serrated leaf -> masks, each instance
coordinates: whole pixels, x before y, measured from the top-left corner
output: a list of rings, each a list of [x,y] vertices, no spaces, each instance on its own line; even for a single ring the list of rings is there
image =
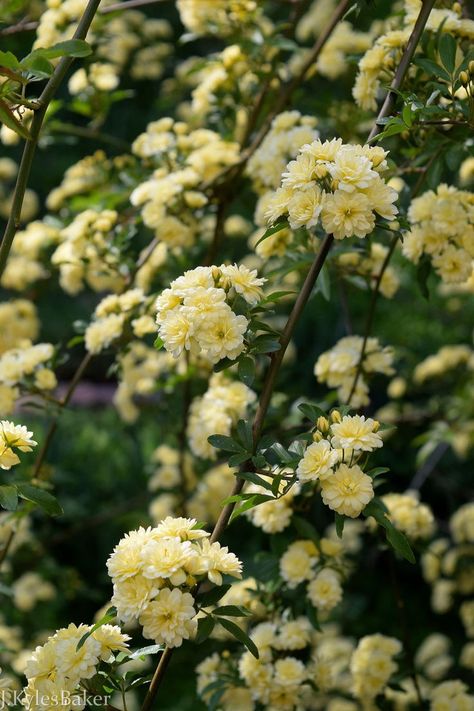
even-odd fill
[[[244,453],[245,451],[240,443],[236,441],[231,437],[224,435],[215,434],[208,437],[208,441],[211,445],[217,449],[238,453]]]
[[[203,642],[209,637],[213,630],[216,623],[215,619],[211,615],[206,615],[206,616],[198,620],[198,627],[195,642],[200,645]]]
[[[198,604],[202,607],[206,607],[211,606],[217,603],[228,591],[231,587],[230,583],[225,585],[218,586],[198,596],[197,600]]]
[[[39,506],[50,515],[59,515],[63,513],[63,510],[56,498],[51,494],[43,489],[38,488],[28,484],[18,483],[16,486],[19,496],[24,499],[33,502]]]
[[[32,74],[39,79],[47,79],[54,73],[54,67],[49,60],[45,57],[33,52],[21,61],[21,68]]]
[[[428,74],[434,76],[439,77],[449,82],[450,80],[450,76],[448,72],[442,67],[435,62],[429,59],[423,58],[416,58],[413,63],[418,66],[419,66]]]
[[[7,485],[2,485],[0,488],[0,504],[3,508],[7,510],[12,511],[16,510],[18,503],[18,495],[17,490],[15,486]]]
[[[253,383],[255,378],[255,360],[250,356],[245,356],[239,360],[238,367],[238,375],[240,379],[246,385],[250,387]]]
[[[237,625],[229,620],[223,618],[219,618],[219,624],[225,629],[240,642],[245,645],[252,655],[257,659],[259,658],[259,653],[257,648],[255,644],[245,632]]]
[[[87,633],[83,635],[77,644],[76,648],[76,652],[80,650],[90,636],[97,630],[105,624],[107,624],[116,618],[117,614],[117,611],[115,607],[110,607],[99,621],[93,625]]]

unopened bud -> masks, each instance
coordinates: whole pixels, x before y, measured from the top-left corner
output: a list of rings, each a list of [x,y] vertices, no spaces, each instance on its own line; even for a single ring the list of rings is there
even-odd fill
[[[376,420],[375,419],[373,426],[373,432],[377,432],[380,428],[380,422]]]
[[[323,438],[323,437],[320,431],[317,430],[313,432],[312,437],[312,438],[314,442],[318,442],[322,440]]]
[[[455,2],[452,6],[452,11],[459,15],[463,14],[462,13],[462,8],[460,3],[459,2]]]
[[[342,417],[340,412],[337,410],[333,410],[331,413],[331,418],[332,422],[339,423],[342,421]]]
[[[329,423],[326,417],[320,416],[317,420],[316,424],[318,429],[319,430],[323,433],[327,432],[329,428]]]
[[[469,73],[472,75],[470,76],[474,76],[474,60],[471,60],[469,63],[468,67]]]
[[[466,85],[468,84],[469,80],[469,76],[467,72],[466,71],[462,71],[461,73],[460,71],[459,77],[461,84]]]

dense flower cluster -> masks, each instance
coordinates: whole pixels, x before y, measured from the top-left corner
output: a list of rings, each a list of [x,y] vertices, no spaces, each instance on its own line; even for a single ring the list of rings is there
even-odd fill
[[[387,80],[387,75],[391,75],[397,66],[422,6],[421,0],[404,0],[404,12],[399,16],[402,21],[399,26],[394,28],[394,23],[390,23],[387,27],[379,24],[374,28],[379,35],[381,27],[383,32],[365,53],[359,63],[358,72],[353,90],[353,96],[358,106],[366,110],[375,111],[377,107],[377,100],[381,87]],[[474,36],[474,23],[471,19],[462,17],[462,9],[460,3],[449,3],[453,6],[449,8],[432,9],[425,28],[436,34],[441,26],[444,32],[453,34],[463,40],[472,40]]]
[[[303,145],[315,141],[320,133],[315,129],[316,119],[311,116],[302,115],[299,111],[294,110],[280,113],[272,122],[270,130],[261,144],[249,160],[247,167],[247,172],[251,178],[256,189],[260,192],[264,192],[268,190],[276,190],[279,186],[282,174],[289,160],[295,156]]]
[[[199,35],[208,33],[222,35],[227,34],[253,19],[257,6],[256,0],[177,0],[177,7],[179,11],[181,20],[187,30]]]
[[[60,240],[60,231],[57,227],[42,221],[35,221],[29,223],[24,230],[20,231],[16,234],[12,249],[1,283],[3,287],[17,291],[21,291],[35,283],[36,281],[46,279],[50,274],[45,256],[49,248],[55,247]]]
[[[447,283],[458,283],[465,282],[473,275],[474,245],[474,194],[442,183],[435,191],[430,190],[412,201],[408,213],[411,229],[404,237],[402,249],[403,253],[411,262],[418,263],[422,255],[428,255],[434,268],[443,281]]]
[[[453,607],[456,597],[462,600],[459,612],[468,637],[474,637],[474,605],[469,597],[474,593],[474,570],[473,566],[474,554],[474,504],[469,503],[462,506],[453,514],[450,520],[450,529],[452,541],[445,537],[434,539],[423,554],[421,562],[423,574],[426,581],[432,585],[432,594],[431,603],[434,611],[440,614],[444,614]]]
[[[381,175],[387,168],[386,151],[379,147],[343,144],[341,138],[323,142],[317,140],[302,147],[297,158],[289,163],[282,179],[282,184],[265,206],[268,223],[272,224],[282,216],[288,215],[288,222],[293,229],[315,227],[320,220],[323,230],[338,239],[355,236],[361,238],[371,233],[375,227],[376,215],[392,221],[398,211],[394,203],[397,198],[397,192],[385,183]]]
[[[233,424],[244,417],[248,408],[256,399],[256,393],[242,383],[231,380],[223,374],[217,373],[212,376],[209,382],[209,387],[203,396],[195,398],[191,404],[188,422],[187,435],[190,448],[195,456],[215,460],[217,452],[208,441],[208,437],[213,434],[229,435]]]
[[[172,282],[169,289],[164,290],[157,300],[157,321],[159,328],[159,336],[162,340],[166,349],[176,358],[185,350],[203,357],[211,363],[215,363],[224,358],[236,359],[244,349],[244,338],[249,322],[245,316],[236,314],[230,305],[237,294],[251,307],[260,300],[262,293],[261,287],[265,280],[257,277],[257,272],[242,265],[221,266],[219,267],[201,267],[188,271],[182,276]]]
[[[410,491],[404,494],[391,493],[383,496],[382,500],[388,511],[388,516],[397,529],[401,530],[410,540],[425,539],[429,538],[433,535],[435,528],[435,523],[433,514],[429,506],[419,501],[418,492]]]
[[[39,327],[39,321],[35,305],[30,301],[26,299],[17,299],[0,304],[0,355],[16,347],[20,347],[25,344],[29,344],[37,338]]]
[[[23,347],[13,348],[3,353],[0,357],[0,413],[9,414],[13,411],[14,404],[20,395],[21,391],[48,391],[54,389],[57,383],[55,375],[50,365],[54,355],[54,348],[52,344],[46,343],[31,345],[27,342]]]
[[[416,365],[413,375],[414,383],[421,384],[430,379],[442,376],[449,371],[461,367],[466,367],[470,370],[474,371],[474,349],[467,345],[449,345],[443,347],[435,354],[429,356]]]
[[[29,431],[25,426],[20,425],[16,425],[12,422],[3,419],[0,423],[0,469],[9,470],[13,466],[19,464],[20,459],[15,450],[22,452],[30,452],[37,442],[32,439],[33,433]]]
[[[85,332],[85,344],[87,351],[93,354],[97,354],[121,337],[126,326],[129,324],[135,337],[140,337],[154,332],[155,328],[153,319],[151,315],[152,299],[147,300],[142,290],[137,288],[126,291],[119,295],[112,294],[104,298],[97,306],[94,313],[94,319]]]
[[[136,10],[128,10],[111,18],[100,14],[96,15],[88,38],[94,48],[95,61],[86,67],[77,70],[69,80],[69,90],[72,95],[83,93],[87,95],[95,91],[109,92],[117,88],[126,65],[133,79],[158,79],[164,69],[163,62],[173,49],[167,40],[173,31],[168,21],[151,18]],[[79,0],[65,0],[59,4],[54,0],[46,0],[47,9],[40,15],[35,47],[49,47],[58,42],[70,39],[85,8],[86,3]],[[112,0],[104,0],[103,7],[114,4]]]
[[[51,636],[44,645],[36,648],[27,663],[25,672],[28,682],[25,689],[24,706],[35,711],[40,711],[45,708],[42,699],[61,698],[64,691],[70,693],[75,701],[73,706],[80,709],[84,707],[83,696],[78,692],[81,681],[90,679],[94,676],[101,661],[110,661],[114,652],[127,651],[129,636],[122,633],[119,627],[106,624],[92,632],[92,626],[83,624],[77,626],[71,623],[67,628],[61,629]],[[90,632],[82,646],[78,649],[79,641]]]
[[[382,692],[393,674],[397,671],[398,667],[393,658],[402,651],[402,644],[396,639],[379,634],[365,636],[359,642],[351,660],[351,671],[353,679],[353,694],[367,705],[374,700],[376,696]]]
[[[338,390],[338,399],[342,402],[347,402],[353,385],[362,350],[363,340],[361,336],[349,336],[341,338],[332,349],[321,354],[316,362],[314,371],[318,381]],[[393,350],[388,347],[383,348],[376,337],[368,337],[362,367],[351,402],[354,407],[360,407],[369,404],[368,387],[366,376],[376,373],[390,375],[394,373],[393,366]]]
[[[60,268],[60,283],[63,289],[74,296],[84,288],[84,281],[94,290],[99,291],[107,290],[118,291],[123,287],[123,278],[120,273],[120,252],[115,243],[117,236],[116,228],[118,223],[118,213],[113,210],[106,210],[99,212],[93,209],[87,209],[76,216],[71,223],[60,232],[60,244],[52,255],[52,263]]]
[[[159,644],[165,644],[171,647],[181,646],[183,640],[193,636],[197,628],[195,601],[190,592],[198,580],[208,579],[216,585],[221,585],[223,574],[240,578],[242,565],[236,556],[217,542],[211,544],[208,539],[209,534],[196,527],[196,519],[174,518],[168,517],[155,528],[141,528],[126,535],[115,548],[106,565],[114,586],[112,602],[116,607],[119,619],[125,622],[138,620],[143,629],[143,635]]]
[[[202,128],[192,131],[188,124],[165,117],[149,124],[145,132],[137,137],[132,146],[133,153],[141,159],[145,173],[149,177],[138,184],[129,196],[133,206],[140,208],[143,223],[155,232],[156,237],[170,247],[179,250],[192,245],[206,233],[203,209],[209,201],[202,189],[202,184],[211,181],[225,168],[238,160],[238,144],[230,141],[224,141],[217,132]],[[207,221],[212,228],[216,217]],[[150,175],[150,167],[154,168]]]
[[[320,482],[322,501],[330,508],[340,514],[353,518],[357,517],[373,497],[374,493],[371,478],[365,474],[357,463],[363,452],[370,452],[384,445],[378,431],[380,423],[364,416],[341,416],[336,412],[332,417],[332,422],[325,420],[312,436],[316,440],[308,446],[296,470],[296,475],[301,483],[312,482]]]

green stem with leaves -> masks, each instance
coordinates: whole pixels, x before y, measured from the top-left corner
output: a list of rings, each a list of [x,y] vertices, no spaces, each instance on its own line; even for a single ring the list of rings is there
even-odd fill
[[[49,105],[63,81],[74,60],[74,57],[61,57],[52,75],[46,85],[37,102],[38,106],[35,110],[30,129],[30,136],[25,144],[14,191],[11,210],[0,247],[0,280],[4,272],[12,245],[21,220],[21,212],[29,178],[44,119]],[[73,39],[84,40],[100,4],[100,0],[90,0],[77,26]]]

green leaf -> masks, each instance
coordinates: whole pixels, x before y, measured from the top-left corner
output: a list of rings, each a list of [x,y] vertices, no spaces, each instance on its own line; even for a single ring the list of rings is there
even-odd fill
[[[23,138],[29,140],[30,136],[29,132],[21,122],[16,117],[6,102],[0,99],[0,123],[2,123]]]
[[[0,504],[3,508],[7,510],[12,511],[16,510],[18,503],[18,497],[17,490],[15,486],[8,485],[0,486]]]
[[[221,450],[226,451],[241,453],[245,452],[241,444],[236,441],[231,437],[224,435],[215,434],[208,437],[208,442],[214,447]]]
[[[335,517],[335,522],[337,537],[342,538],[344,528],[345,520],[346,517],[336,512]]]
[[[230,522],[252,508],[260,504],[270,500],[275,500],[273,496],[266,495],[262,494],[255,494],[250,496],[243,504],[234,510],[231,517]]]
[[[57,43],[50,47],[46,48],[39,48],[33,51],[34,53],[49,59],[57,58],[63,56],[68,56],[78,58],[89,56],[92,52],[90,45],[85,40],[72,39]]]
[[[250,471],[246,472],[239,472],[237,476],[240,478],[258,485],[272,492],[272,483],[267,481],[261,477],[257,473]]]
[[[241,453],[237,453],[230,456],[228,460],[229,467],[237,467],[244,463],[250,459],[250,453],[246,451],[242,451]]]
[[[310,421],[315,422],[321,416],[326,417],[326,413],[319,407],[313,404],[309,403],[302,403],[298,405],[298,408]]]
[[[391,524],[386,530],[386,539],[395,551],[412,564],[416,563],[414,554],[405,535]]]
[[[244,607],[240,606],[232,605],[223,605],[225,606],[218,607],[213,610],[213,614],[220,617],[222,616],[227,617],[225,616],[241,617],[252,616],[252,613]]]
[[[107,624],[113,620],[117,617],[117,611],[115,607],[110,607],[99,621],[93,625],[89,631],[81,637],[76,647],[76,651],[79,651],[85,643],[86,641],[94,632],[105,624]]]
[[[209,637],[213,630],[216,622],[214,618],[210,615],[206,615],[206,616],[198,620],[198,628],[195,640],[196,644],[200,644],[203,642]]]
[[[222,586],[217,586],[197,597],[197,601],[201,607],[206,607],[211,606],[217,603],[228,591],[231,587],[230,583]]]
[[[368,476],[372,477],[370,478],[375,478],[380,475],[386,473],[390,471],[390,469],[386,467],[376,467],[366,472]]]
[[[308,602],[306,608],[306,615],[310,622],[313,628],[319,631],[323,631],[319,623],[317,610]]]
[[[315,527],[309,522],[305,519],[297,515],[293,515],[292,522],[296,530],[299,535],[306,539],[312,540],[319,549],[320,539]]]
[[[262,236],[258,241],[255,246],[256,247],[263,241],[272,235],[288,227],[288,224],[286,220],[278,222],[272,226],[267,229]]]
[[[448,72],[435,62],[429,59],[423,58],[416,58],[413,63],[418,66],[419,66],[429,75],[437,77],[442,79],[448,82],[450,81],[450,76]]]
[[[317,288],[320,292],[325,300],[329,302],[331,290],[330,285],[330,278],[329,271],[327,265],[323,265],[318,278],[317,283]]]
[[[33,502],[39,506],[50,515],[59,515],[63,513],[63,510],[56,498],[48,492],[43,489],[38,488],[28,484],[18,483],[16,486],[18,494],[23,499]]]
[[[164,342],[159,335],[157,337],[154,342],[154,348],[158,350],[162,349],[164,345]]]
[[[154,644],[156,645],[151,645],[140,648],[136,650],[128,656],[128,659],[135,659],[156,654],[157,653],[164,650],[163,645]]]
[[[251,452],[253,449],[253,432],[251,423],[247,421],[240,419],[237,424],[237,432],[241,442],[247,451]]]
[[[279,341],[266,335],[260,335],[254,340],[252,344],[252,350],[257,353],[269,353],[278,351],[281,349],[281,345]]]
[[[54,73],[54,67],[46,57],[39,55],[34,52],[29,55],[21,61],[21,68],[32,74],[39,79],[47,79]]]
[[[9,51],[3,52],[5,51],[0,51],[0,66],[9,69],[13,70],[17,70],[19,66],[19,61],[13,53]]]
[[[253,641],[249,637],[240,627],[233,622],[224,618],[219,618],[219,622],[221,625],[223,627],[239,641],[244,644],[253,656],[257,659],[259,658],[259,653],[257,648]]]
[[[442,33],[439,38],[438,49],[441,60],[443,65],[450,75],[454,74],[457,44],[453,36],[448,33]]]
[[[250,356],[245,356],[239,360],[238,367],[238,375],[240,379],[246,385],[250,387],[254,381],[255,375],[255,360]]]

